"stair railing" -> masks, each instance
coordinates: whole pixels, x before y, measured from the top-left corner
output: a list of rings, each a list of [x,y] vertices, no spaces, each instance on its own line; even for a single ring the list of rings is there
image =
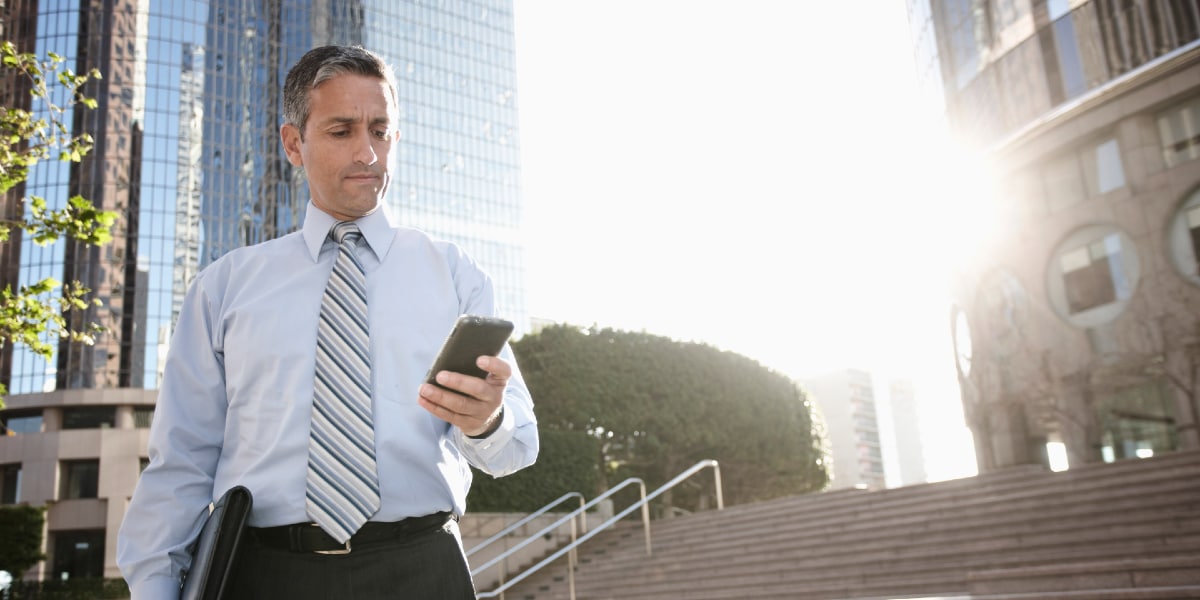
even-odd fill
[[[517,529],[549,511],[560,504],[572,498],[577,498],[582,509],[585,505],[584,496],[579,492],[569,492],[532,513],[505,528],[466,551],[465,556],[469,557],[477,552],[508,535]],[[581,513],[582,530],[586,531],[586,513]]]
[[[574,524],[575,518],[622,489],[637,484],[640,488],[641,498],[646,499],[645,483],[640,479],[632,477],[623,481],[609,490],[535,533],[470,572],[473,577],[483,572],[527,546],[548,533],[555,530],[568,521],[572,522],[572,544],[577,540]],[[649,531],[648,510],[644,516],[645,530]]]
[[[575,549],[596,535],[612,526],[637,509],[641,509],[647,556],[652,555],[652,549],[649,518],[649,502],[705,468],[713,468],[716,494],[717,509],[722,510],[724,506],[719,464],[716,460],[708,459],[697,463],[650,494],[646,495],[644,482],[637,478],[630,478],[548,527],[472,572],[473,576],[518,550],[542,535],[575,517],[576,513],[585,511],[624,487],[637,483],[641,488],[641,499],[578,538],[574,538],[574,527],[572,527],[572,542],[489,592],[484,592],[477,595],[478,599],[493,598],[501,595],[512,586],[530,576],[564,555],[569,553],[568,566],[568,582],[570,599],[575,600],[574,572],[575,568]]]

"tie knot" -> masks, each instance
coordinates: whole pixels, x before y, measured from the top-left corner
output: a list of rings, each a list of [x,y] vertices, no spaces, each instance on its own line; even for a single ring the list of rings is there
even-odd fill
[[[333,227],[331,231],[331,237],[340,244],[348,240],[352,242],[356,241],[356,237],[349,236],[361,236],[360,230],[356,223],[347,221],[339,221]]]

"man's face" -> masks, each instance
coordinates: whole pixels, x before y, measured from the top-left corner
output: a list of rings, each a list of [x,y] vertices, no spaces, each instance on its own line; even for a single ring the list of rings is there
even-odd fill
[[[282,125],[281,137],[290,163],[305,169],[312,201],[315,206],[339,220],[352,220],[373,212],[380,204],[391,177],[387,171],[389,150],[399,137],[399,132],[391,119],[391,93],[385,80],[354,74],[344,74],[326,80],[309,92],[310,110],[303,136],[294,124]]]

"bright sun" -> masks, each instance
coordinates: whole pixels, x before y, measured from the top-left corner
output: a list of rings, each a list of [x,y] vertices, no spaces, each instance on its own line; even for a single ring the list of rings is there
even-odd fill
[[[852,3],[820,3],[821,18],[811,19],[815,4],[768,2],[739,5],[736,17],[716,4],[661,0],[653,3],[618,2],[593,11],[584,3],[519,2],[516,6],[521,103],[521,138],[532,315],[586,326],[594,324],[700,341],[743,354],[795,378],[848,367],[914,380],[928,436],[931,477],[963,475],[963,458],[973,466],[969,435],[965,440],[949,341],[947,276],[950,263],[973,240],[978,202],[966,191],[979,189],[974,168],[946,147],[944,135],[915,89],[903,4],[888,2],[876,10],[855,10]],[[857,36],[878,41],[858,52],[822,23],[854,21]],[[837,61],[816,59],[836,48]]]

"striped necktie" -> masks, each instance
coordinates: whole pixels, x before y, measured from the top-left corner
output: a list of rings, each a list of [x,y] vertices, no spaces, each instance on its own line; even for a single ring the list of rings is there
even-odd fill
[[[373,434],[370,362],[368,338],[365,278],[361,264],[353,251],[362,234],[354,222],[338,222],[330,233],[339,244],[339,252],[322,301],[318,330],[306,497],[306,509],[310,518],[339,542],[344,542],[379,509],[380,499]]]

